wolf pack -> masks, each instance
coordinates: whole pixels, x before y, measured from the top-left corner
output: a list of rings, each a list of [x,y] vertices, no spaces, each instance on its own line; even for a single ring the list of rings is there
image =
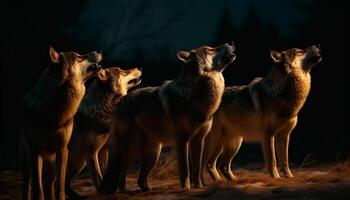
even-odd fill
[[[232,159],[238,152],[243,141],[261,143],[267,172],[274,178],[280,178],[280,174],[287,178],[293,177],[288,160],[288,150],[290,135],[297,123],[298,115],[309,94],[311,82],[310,70],[322,60],[320,45],[314,45],[304,49],[294,48],[281,51],[271,50],[269,55],[272,65],[268,74],[264,77],[254,79],[246,85],[225,87],[223,72],[236,58],[236,49],[232,41],[216,47],[204,46],[195,49],[175,51],[175,55],[180,66],[177,76],[156,87],[137,87],[141,82],[142,68],[134,68],[126,70],[114,66],[106,67],[100,65],[102,54],[99,50],[82,55],[75,52],[59,52],[49,47],[49,63],[38,79],[34,86],[24,97],[19,146],[23,180],[22,191],[22,199],[83,199],[71,186],[72,179],[86,167],[98,193],[109,194],[127,191],[126,178],[130,163],[135,160],[140,160],[140,167],[137,183],[142,192],[152,190],[149,180],[150,174],[157,162],[163,147],[175,146],[178,166],[178,175],[181,188],[189,191],[191,187],[200,188],[206,185],[204,175],[207,171],[214,181],[222,180],[221,176],[234,183],[238,180],[231,168]]]

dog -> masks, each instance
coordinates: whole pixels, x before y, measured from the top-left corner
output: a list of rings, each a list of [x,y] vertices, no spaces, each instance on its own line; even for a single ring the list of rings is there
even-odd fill
[[[65,200],[65,182],[66,168],[68,156],[68,150],[67,146],[71,136],[73,125],[73,119],[85,92],[84,82],[88,79],[96,76],[100,68],[97,64],[102,60],[102,54],[96,51],[83,55],[73,52],[58,52],[51,47],[49,48],[50,62],[48,66],[41,75],[34,86],[24,98],[23,117],[21,125],[20,146],[20,150],[22,165],[23,185],[22,189],[23,193],[23,199],[56,199]],[[42,174],[43,170],[45,174],[45,188],[43,188],[42,179]],[[54,183],[57,175],[58,181],[56,191],[56,198]]]
[[[125,191],[125,177],[128,164],[136,150],[139,151],[142,164],[137,183],[143,192],[151,189],[148,180],[149,174],[156,163],[160,154],[162,146],[175,143],[176,147],[181,187],[186,189],[190,189],[190,183],[188,154],[190,151],[192,157],[194,172],[194,182],[196,187],[202,187],[200,176],[202,150],[205,136],[209,130],[212,122],[212,116],[220,104],[222,94],[224,90],[224,79],[222,73],[226,66],[232,63],[235,58],[233,41],[232,43],[227,43],[215,48],[204,46],[188,51],[176,51],[177,59],[182,63],[182,67],[177,78],[158,87],[148,87],[135,90],[129,93],[120,101],[113,124],[111,131],[111,140],[112,144],[110,157],[100,190],[103,193],[113,193],[117,190],[118,186],[120,191]]]
[[[222,153],[222,162],[219,169],[228,181],[237,180],[231,170],[231,161],[238,151],[243,140],[250,141],[259,141],[262,146],[267,172],[273,177],[276,178],[280,177],[277,167],[275,155],[275,144],[278,158],[278,163],[285,177],[294,177],[289,168],[288,153],[289,139],[292,131],[297,123],[298,114],[305,102],[309,93],[311,80],[310,69],[321,61],[320,48],[319,44],[304,49],[292,48],[281,52],[272,50],[270,56],[273,62],[272,68],[268,75],[264,78],[257,78],[248,85],[226,87],[223,95],[222,102],[218,110],[214,116],[212,128],[205,141],[205,148],[203,158],[203,166],[207,166],[207,170],[214,181],[218,181],[221,178],[217,170],[216,163],[218,158]]]
[[[118,103],[122,97],[126,95],[128,90],[140,84],[142,72],[139,68],[135,68],[128,70],[123,70],[117,67],[111,67],[100,71],[95,79],[88,88],[77,113],[75,119],[72,137],[68,145],[69,153],[68,166],[66,182],[66,189],[72,199],[78,198],[77,195],[70,186],[71,179],[76,175],[87,165],[96,188],[99,188],[102,180],[102,175],[107,164],[108,158],[108,152],[107,143],[109,136],[110,126]]]

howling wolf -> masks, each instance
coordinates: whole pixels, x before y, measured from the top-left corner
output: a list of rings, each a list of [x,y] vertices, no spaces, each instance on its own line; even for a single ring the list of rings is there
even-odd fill
[[[57,175],[58,181],[56,191],[57,199],[65,200],[65,180],[68,151],[67,147],[71,136],[73,125],[73,119],[85,92],[84,82],[88,79],[96,75],[100,69],[96,64],[100,62],[102,58],[102,54],[98,52],[93,52],[83,55],[73,52],[58,52],[50,47],[49,52],[51,60],[50,64],[40,76],[33,89],[25,96],[20,141],[20,151],[22,164],[23,184],[23,199],[44,199],[44,190],[46,199],[55,199],[55,192],[54,183]],[[43,161],[46,181],[44,189],[42,183],[42,173]]]
[[[103,193],[113,193],[118,188],[118,184],[122,184],[120,190],[125,190],[125,177],[128,164],[134,152],[139,150],[141,157],[142,165],[138,180],[138,184],[143,191],[151,190],[148,181],[148,176],[158,159],[162,146],[175,143],[177,152],[180,180],[182,188],[190,189],[189,168],[189,151],[193,162],[194,182],[196,187],[201,187],[200,173],[202,152],[205,137],[211,126],[212,120],[212,116],[220,104],[221,98],[224,88],[224,80],[222,73],[225,67],[232,63],[235,58],[233,43],[227,43],[215,48],[205,46],[188,51],[179,51],[175,53],[182,65],[181,71],[175,80],[169,81],[158,87],[150,87],[138,89],[131,92],[123,98],[118,106],[111,135],[111,139],[113,144],[108,166],[103,181],[101,189]]]
[[[288,148],[290,135],[297,122],[298,113],[306,100],[310,90],[310,69],[322,60],[319,45],[301,49],[294,48],[279,52],[277,51],[271,51],[270,56],[274,64],[269,74],[264,78],[257,78],[248,85],[227,87],[224,92],[222,102],[214,117],[212,128],[206,139],[206,143],[203,158],[204,166],[207,165],[208,172],[215,181],[220,179],[216,166],[217,159],[222,153],[222,163],[219,169],[228,180],[233,181],[236,179],[231,170],[231,161],[238,151],[243,140],[261,142],[267,170],[272,177],[280,177],[277,167],[275,155],[275,144],[280,167],[285,177],[293,177],[288,165]]]
[[[109,136],[109,132],[113,117],[119,101],[122,97],[126,95],[129,89],[138,85],[141,81],[140,77],[142,73],[140,69],[136,68],[128,70],[123,70],[117,67],[110,67],[100,71],[95,79],[88,88],[77,113],[75,117],[74,126],[72,137],[69,143],[69,154],[66,184],[66,189],[72,199],[79,198],[70,186],[71,179],[83,169],[86,164],[87,165],[96,188],[98,188],[101,182],[103,173],[108,159],[108,152],[107,143]]]

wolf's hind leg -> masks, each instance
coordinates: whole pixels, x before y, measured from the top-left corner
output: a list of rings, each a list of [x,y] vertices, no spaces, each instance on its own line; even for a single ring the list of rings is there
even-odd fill
[[[106,169],[108,164],[108,159],[109,155],[108,146],[106,143],[101,149],[98,154],[99,163],[102,176],[103,175],[104,175]]]
[[[277,134],[276,135],[276,147],[278,159],[278,163],[281,170],[284,174],[285,177],[289,178],[293,177],[293,175],[290,170],[289,165],[288,152],[289,144],[289,140],[291,132],[294,128],[296,124],[296,120],[294,121],[293,121],[289,124]]]
[[[161,144],[154,144],[147,142],[142,144],[141,143],[141,148],[142,156],[141,154],[142,163],[140,173],[137,182],[140,188],[143,192],[152,190],[151,189],[148,180],[149,175],[152,170],[157,162],[161,151]]]
[[[209,174],[214,181],[217,182],[221,180],[221,177],[217,170],[217,161],[219,157],[223,151],[222,143],[220,142],[219,142],[214,149],[214,151],[212,153],[206,166]]]
[[[231,170],[231,164],[232,160],[239,150],[243,139],[242,137],[235,137],[228,141],[223,141],[224,143],[224,147],[222,161],[220,168],[220,170],[222,173],[226,178],[228,180],[232,182],[235,181],[237,181],[237,179]]]
[[[92,179],[95,185],[96,189],[99,188],[102,181],[102,176],[98,160],[98,154],[97,152],[93,152],[87,156],[87,165]]]
[[[67,171],[65,183],[65,189],[70,199],[78,199],[79,197],[79,195],[75,192],[71,186],[71,182],[73,178],[83,170],[86,165],[86,161],[85,160],[86,156],[84,150],[80,150],[82,151],[70,151],[69,154],[68,162],[67,167]]]
[[[112,194],[121,186],[121,184],[125,183],[125,180],[127,172],[128,165],[131,158],[132,150],[132,137],[128,134],[116,134],[112,132],[113,136],[115,134],[111,139],[117,144],[112,146],[105,174],[104,173],[103,180],[101,186],[98,190],[99,193]],[[119,189],[127,188],[125,186]]]
[[[280,178],[280,176],[277,169],[277,166],[275,154],[274,140],[274,136],[269,135],[265,134],[265,136],[262,141],[262,147],[265,161],[265,165],[268,172],[272,177],[276,178]]]

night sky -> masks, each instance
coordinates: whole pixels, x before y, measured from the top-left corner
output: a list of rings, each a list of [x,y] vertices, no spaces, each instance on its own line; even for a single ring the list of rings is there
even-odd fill
[[[299,116],[299,122],[292,136],[290,148],[291,162],[298,164],[310,153],[317,153],[325,162],[349,155],[350,135],[346,128],[349,100],[345,97],[348,90],[345,70],[348,66],[345,62],[347,49],[345,45],[345,7],[341,0],[287,0],[283,1],[273,0],[252,0],[248,1],[228,0],[149,0],[107,0],[103,1],[93,0],[63,0],[42,2],[22,1],[12,1],[4,5],[3,18],[4,24],[2,30],[4,34],[1,39],[2,65],[1,110],[0,169],[18,169],[18,138],[22,98],[34,84],[36,79],[48,64],[48,46],[51,45],[60,51],[75,51],[83,53],[93,50],[102,50],[104,57],[102,64],[106,66],[118,65],[124,68],[143,67],[143,74],[141,87],[160,84],[165,80],[175,78],[179,67],[174,55],[174,50],[191,49],[203,45],[217,45],[223,42],[235,41],[237,58],[224,72],[226,85],[247,84],[256,76],[265,76],[269,70],[271,63],[268,57],[269,49],[276,49],[280,50],[293,47],[303,48],[320,42],[322,50],[323,61],[312,70],[312,87],[310,95]],[[258,145],[243,145],[235,163],[243,162],[248,163],[253,159],[263,159]]]
[[[296,1],[291,0],[283,1],[277,1],[271,0],[263,1],[255,0],[245,1],[223,0],[216,1],[208,0],[196,0],[192,1],[184,0],[175,1],[167,0],[152,1],[151,5],[148,1],[138,0],[128,0],[114,1],[104,4],[96,0],[89,0],[83,7],[79,16],[72,22],[62,30],[63,34],[68,37],[73,34],[80,34],[84,32],[83,36],[77,38],[81,43],[90,44],[89,48],[96,46],[100,47],[108,52],[109,59],[117,60],[122,59],[130,59],[137,48],[152,49],[152,51],[146,51],[142,54],[148,59],[157,59],[158,50],[170,47],[172,49],[191,48],[205,44],[213,40],[215,30],[223,9],[227,9],[230,13],[230,17],[234,25],[240,27],[249,11],[253,9],[264,24],[274,23],[284,37],[297,32],[291,25],[300,22],[308,16],[298,9]],[[174,59],[173,54],[169,55],[169,59]],[[94,37],[94,41],[90,40]]]

